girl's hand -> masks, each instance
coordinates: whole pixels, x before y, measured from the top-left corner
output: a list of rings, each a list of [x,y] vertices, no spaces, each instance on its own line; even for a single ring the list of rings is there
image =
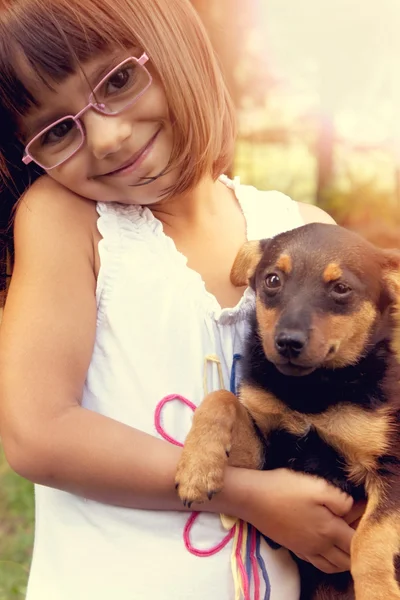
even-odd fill
[[[353,529],[357,529],[361,519],[365,511],[366,505],[366,501],[360,501],[354,503],[351,510],[349,512],[344,518],[344,519]]]
[[[276,542],[292,551],[301,558],[308,561],[321,570],[327,573],[335,573],[350,570],[350,544],[354,531],[344,518],[352,512],[353,498],[329,484],[325,480],[284,469],[279,469],[268,473],[257,471],[242,471],[242,477],[246,478],[242,483],[243,498],[239,516],[252,524],[264,534]],[[351,513],[351,523],[360,515]]]

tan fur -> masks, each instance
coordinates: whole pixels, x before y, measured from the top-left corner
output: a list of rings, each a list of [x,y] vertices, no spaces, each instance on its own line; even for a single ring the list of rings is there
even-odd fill
[[[362,483],[367,475],[375,470],[377,460],[387,449],[392,425],[385,408],[379,410],[375,412],[367,412],[363,408],[343,403],[330,408],[323,413],[311,416],[311,422],[322,438],[334,447],[338,452],[346,457],[349,466],[348,470],[349,478],[355,483]]]
[[[291,257],[287,254],[282,254],[279,258],[276,264],[276,267],[288,276],[291,273],[293,265],[292,266],[292,261]]]
[[[323,279],[325,283],[329,283],[335,281],[336,281],[342,277],[343,273],[343,272],[340,266],[336,263],[332,262],[325,268],[323,275]]]
[[[184,449],[176,474],[176,481],[179,486],[179,494],[181,498],[190,504],[194,502],[199,503],[203,502],[222,489],[223,485],[225,466],[229,463],[239,467],[257,469],[261,467],[262,446],[260,442],[255,435],[252,421],[247,410],[241,404],[236,396],[230,392],[225,390],[209,393],[195,413],[192,429],[185,443]]]
[[[398,362],[400,362],[400,304],[396,307],[397,309],[394,315],[395,324],[395,331],[393,339],[391,345],[394,352],[397,358]]]
[[[352,561],[351,572],[354,580],[356,600],[400,600],[400,589],[396,581],[393,558],[399,553],[400,527],[400,515],[399,511],[388,513],[377,519],[375,515],[384,501],[383,489],[375,481],[368,489],[369,499],[366,511],[353,538],[351,552]]]
[[[240,287],[248,284],[249,278],[253,275],[262,255],[260,243],[259,241],[251,241],[244,244],[237,255],[231,270],[231,281],[235,286]]]
[[[241,403],[246,407],[260,429],[265,436],[272,430],[281,426],[285,420],[288,422],[288,410],[285,405],[272,394],[261,389],[243,383],[240,388],[239,393]],[[298,432],[303,433],[301,427]]]
[[[240,394],[241,403],[246,406],[262,432],[266,435],[273,429],[282,428],[295,435],[303,435],[313,426],[321,437],[335,448],[338,452],[346,457],[349,465],[349,478],[358,484],[365,480],[366,475],[375,469],[377,458],[386,451],[391,427],[391,423],[385,409],[369,413],[360,407],[344,403],[332,407],[323,413],[314,415],[307,415],[290,409],[282,402],[266,391],[245,384],[241,387]]]
[[[352,364],[357,361],[365,346],[369,333],[377,315],[376,307],[370,301],[364,301],[356,312],[352,314],[351,319],[346,315],[335,315],[325,316],[321,318],[315,317],[315,326],[321,330],[329,341],[329,343],[335,346],[336,351],[332,358],[325,361],[323,365],[333,368],[338,368]]]
[[[258,296],[256,299],[256,315],[265,354],[269,357],[274,353],[274,333],[280,314],[278,310],[266,308]]]

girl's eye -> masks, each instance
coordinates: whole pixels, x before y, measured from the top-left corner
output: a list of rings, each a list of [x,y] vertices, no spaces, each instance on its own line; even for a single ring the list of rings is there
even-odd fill
[[[271,273],[266,276],[265,281],[266,287],[270,290],[278,290],[282,285],[282,283],[280,277],[275,273]]]
[[[129,88],[132,84],[134,80],[135,66],[129,65],[130,66],[124,67],[112,74],[109,78],[105,83],[104,91],[105,95],[114,94]]]
[[[53,144],[62,141],[72,130],[75,126],[73,119],[68,119],[57,124],[52,127],[48,131],[44,133],[41,139],[41,144],[44,145],[49,144]]]
[[[332,291],[335,296],[342,298],[344,298],[349,295],[352,291],[352,289],[348,285],[344,283],[338,282],[332,287]]]

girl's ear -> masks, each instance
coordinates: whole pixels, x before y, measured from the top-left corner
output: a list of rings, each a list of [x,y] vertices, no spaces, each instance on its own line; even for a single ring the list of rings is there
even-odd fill
[[[246,242],[241,248],[235,259],[231,272],[230,278],[233,284],[238,287],[249,285],[254,288],[252,279],[258,264],[262,256],[266,240],[254,241]]]

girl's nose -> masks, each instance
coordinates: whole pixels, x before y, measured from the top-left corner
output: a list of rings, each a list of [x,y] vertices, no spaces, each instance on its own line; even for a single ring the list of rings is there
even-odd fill
[[[96,158],[100,160],[119,151],[125,142],[132,134],[132,125],[127,118],[121,115],[111,116],[104,115],[93,111],[88,111],[83,119],[86,133],[86,144]]]

